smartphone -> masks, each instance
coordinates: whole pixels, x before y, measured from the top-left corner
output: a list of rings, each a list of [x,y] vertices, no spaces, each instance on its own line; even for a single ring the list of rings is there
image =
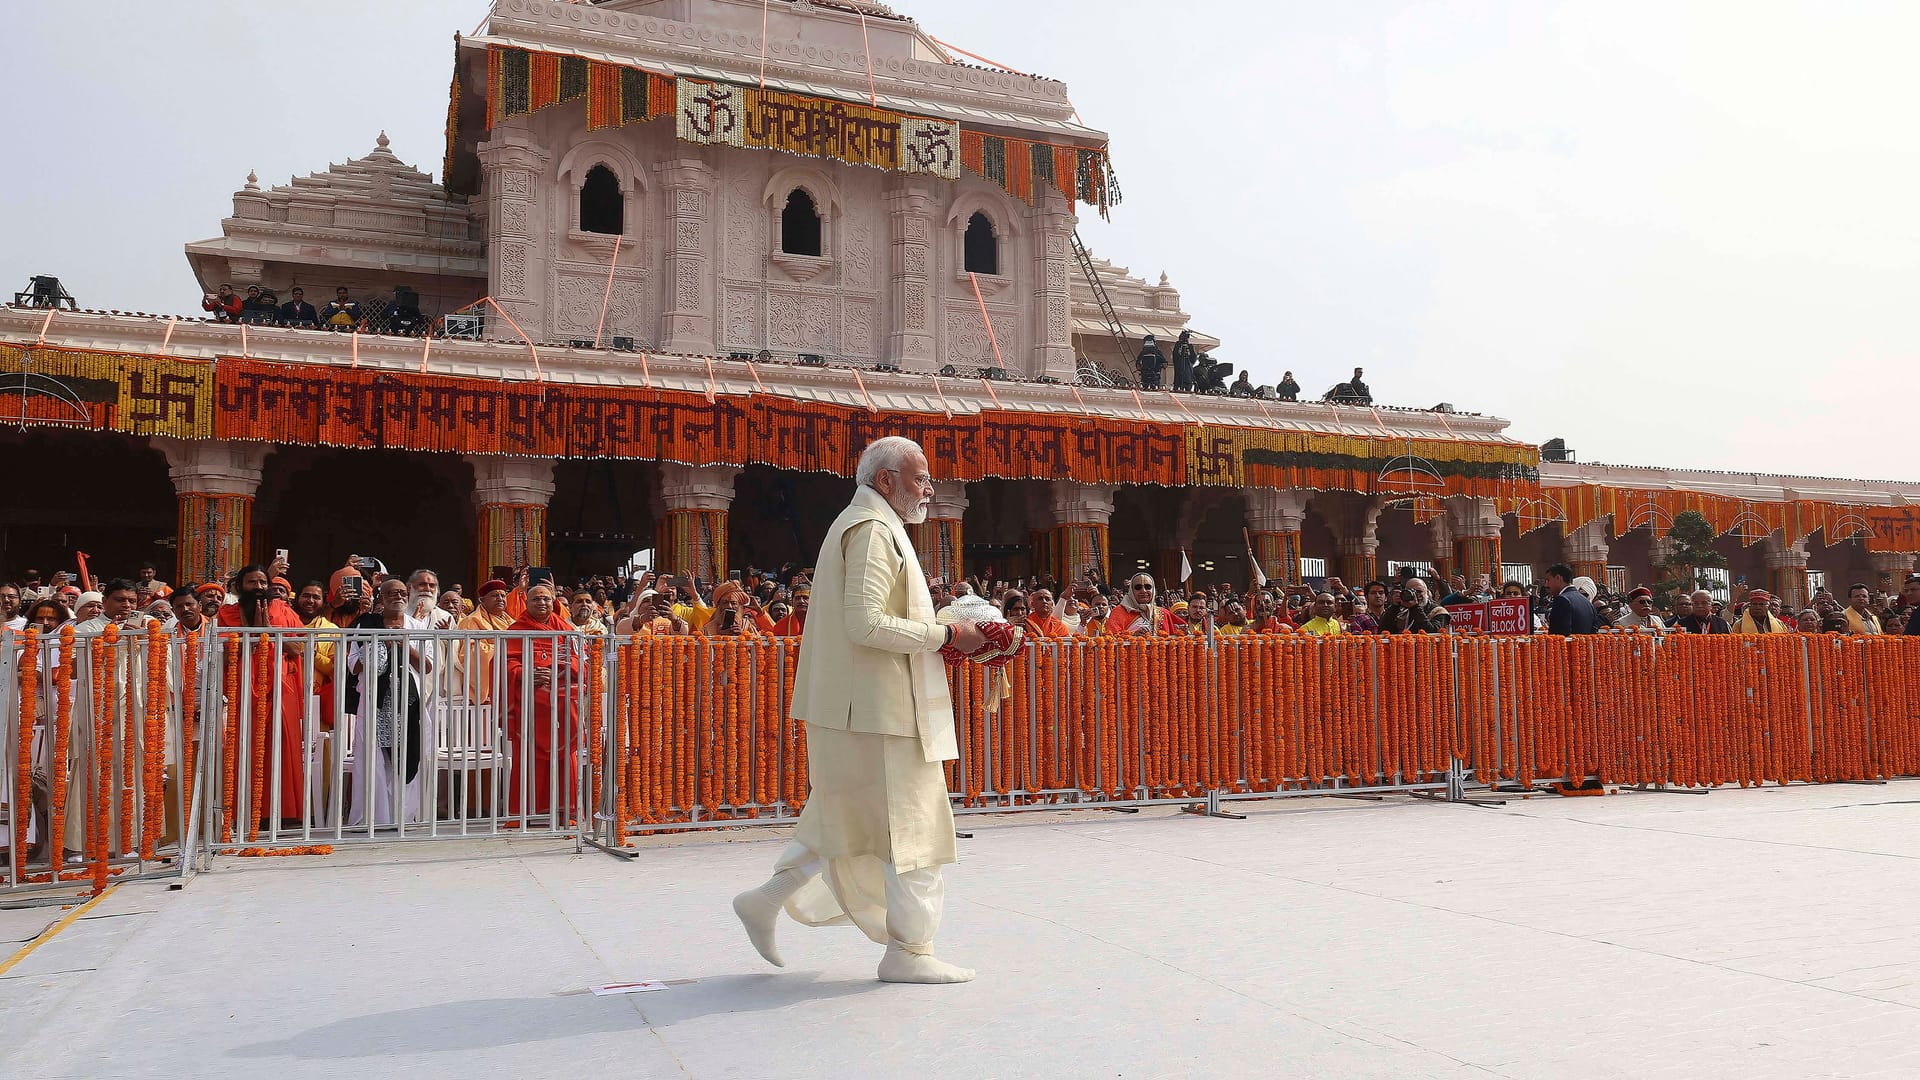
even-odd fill
[[[374,573],[378,571],[379,561],[371,557],[356,557],[354,561],[354,566],[364,574]]]
[[[550,567],[540,566],[528,568],[528,588],[540,584],[545,584],[552,588],[555,581],[554,571]]]
[[[741,571],[737,570],[733,570],[728,572],[728,579],[737,582],[741,580]]]
[[[281,563],[289,563],[288,549],[275,549],[275,561]]]
[[[363,579],[358,577],[346,577],[341,580],[339,589],[342,600],[357,600],[361,598]]]
[[[729,630],[733,629],[736,621],[736,613],[732,608],[728,608],[722,613],[721,620],[721,630]]]
[[[499,580],[511,584],[515,575],[512,567],[505,565],[495,565],[490,567],[490,577],[495,580]]]

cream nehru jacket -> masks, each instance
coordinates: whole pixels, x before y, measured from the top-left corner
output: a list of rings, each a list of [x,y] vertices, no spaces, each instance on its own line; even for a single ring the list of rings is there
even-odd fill
[[[829,530],[815,565],[809,613],[801,642],[791,716],[812,725],[865,733],[918,737],[927,762],[958,757],[945,665],[936,654],[946,639],[946,629],[936,623],[934,607],[912,544],[898,515],[878,492],[863,485]]]

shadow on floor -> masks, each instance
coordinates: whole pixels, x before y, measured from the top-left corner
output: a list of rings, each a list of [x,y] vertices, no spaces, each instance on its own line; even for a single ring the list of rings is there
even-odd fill
[[[282,1038],[234,1047],[227,1056],[245,1058],[341,1059],[467,1051],[564,1039],[588,1034],[662,1028],[707,1015],[779,1010],[808,1002],[852,996],[878,990],[884,985],[870,979],[819,981],[817,971],[770,975],[731,975],[702,980],[650,994],[597,997],[581,994],[542,997],[463,1000],[338,1020]]]

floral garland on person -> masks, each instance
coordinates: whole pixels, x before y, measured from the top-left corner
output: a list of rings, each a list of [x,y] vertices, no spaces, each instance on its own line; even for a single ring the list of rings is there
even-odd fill
[[[32,789],[32,760],[33,730],[38,721],[37,717],[40,679],[40,632],[37,627],[27,626],[22,637],[22,655],[24,663],[20,672],[20,721],[18,742],[16,793],[30,793]],[[13,815],[13,835],[10,856],[12,880],[19,880],[24,869],[30,813],[20,811],[17,806]]]

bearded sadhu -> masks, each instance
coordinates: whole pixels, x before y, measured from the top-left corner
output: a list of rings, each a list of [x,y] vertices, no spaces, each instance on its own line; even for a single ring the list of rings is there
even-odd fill
[[[503,647],[507,666],[507,736],[517,767],[525,773],[513,775],[508,806],[512,814],[545,815],[554,810],[554,794],[575,791],[575,764],[569,752],[579,744],[579,719],[574,699],[582,677],[582,662],[567,635],[573,628],[556,610],[556,593],[550,585],[541,583],[526,590],[526,610],[508,629],[515,635]]]

